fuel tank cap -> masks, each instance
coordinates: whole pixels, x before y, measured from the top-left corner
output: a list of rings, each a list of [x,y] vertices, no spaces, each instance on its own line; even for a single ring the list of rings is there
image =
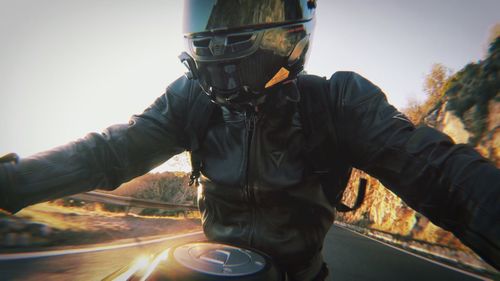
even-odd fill
[[[173,253],[173,258],[180,264],[192,270],[205,274],[223,277],[232,277],[252,275],[261,271],[266,267],[266,259],[260,254],[250,250],[223,244],[203,242],[191,243],[176,247]]]

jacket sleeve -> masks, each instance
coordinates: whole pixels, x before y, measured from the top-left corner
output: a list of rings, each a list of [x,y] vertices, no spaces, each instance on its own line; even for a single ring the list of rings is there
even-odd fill
[[[173,156],[185,150],[183,133],[187,100],[187,93],[191,82],[184,78],[180,78],[169,86],[165,94],[160,97],[148,108],[141,114],[132,116],[127,124],[113,125],[101,133],[91,133],[79,140],[17,161],[0,165],[0,208],[12,212],[16,212],[26,206],[36,203],[98,188],[105,189],[114,189],[122,183],[147,172]]]
[[[339,132],[340,142],[347,149],[350,161],[354,167],[361,169],[380,180],[383,184],[400,197],[410,206],[427,217],[435,224],[451,232],[493,266],[500,269],[500,171],[491,163],[482,157],[472,148],[466,145],[456,144],[446,135],[429,127],[415,127],[407,118],[388,103],[383,92],[369,81],[354,73],[344,72],[334,74],[330,81],[330,92],[339,93],[338,97],[331,97],[335,110],[334,121]]]

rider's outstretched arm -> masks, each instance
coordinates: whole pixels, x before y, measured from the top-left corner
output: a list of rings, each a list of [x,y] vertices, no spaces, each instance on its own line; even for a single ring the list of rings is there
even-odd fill
[[[455,144],[447,135],[428,127],[416,127],[403,115],[387,102],[386,97],[380,89],[364,78],[354,73],[337,73],[330,81],[331,92],[341,93],[336,97],[332,97],[333,112],[336,112],[335,123],[338,128],[340,137],[354,166],[376,177],[387,187],[399,196],[410,206],[427,217],[434,223],[452,232],[465,244],[498,269],[500,265],[500,170],[469,146]],[[341,104],[341,110],[335,110],[336,104]]]
[[[122,183],[147,172],[172,156],[185,150],[183,132],[186,115],[187,97],[186,89],[191,89],[187,84],[192,82],[184,78],[180,78],[169,86],[165,94],[160,97],[148,108],[141,114],[133,116],[127,124],[113,125],[101,133],[91,133],[83,138],[65,145],[15,161],[0,164],[0,208],[12,212],[16,212],[28,205],[98,188],[105,189],[114,189]]]

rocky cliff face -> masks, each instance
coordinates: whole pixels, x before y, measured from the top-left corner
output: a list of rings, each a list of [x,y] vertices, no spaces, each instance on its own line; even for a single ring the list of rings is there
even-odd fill
[[[492,161],[498,167],[500,167],[500,100],[494,98],[489,101],[487,105],[488,109],[488,115],[486,119],[486,130],[480,137],[478,143],[475,147],[482,155]],[[472,119],[471,115],[475,108],[473,106],[464,116],[465,121],[456,116],[453,111],[447,111],[448,102],[445,103],[429,115],[434,117],[436,121],[432,123],[432,118],[426,118],[427,124],[447,134],[457,143],[469,143],[470,138],[472,135],[466,128],[465,122],[470,121],[466,119]],[[496,93],[498,97],[500,97],[500,93]]]
[[[477,148],[482,154],[496,164],[497,167],[500,167],[500,99],[495,99],[490,101],[488,105],[489,111],[489,117],[487,121],[487,129],[486,133],[480,141],[480,143]],[[500,97],[500,93],[497,93],[497,97]]]
[[[344,202],[354,202],[357,190],[357,183],[360,176],[368,179],[368,186],[365,201],[362,207],[354,212],[344,213],[339,213],[337,217],[340,221],[389,233],[405,240],[420,240],[468,252],[472,252],[450,233],[432,224],[428,219],[411,209],[400,199],[383,186],[380,182],[359,171],[355,171],[352,176],[350,184],[344,195]],[[499,167],[500,163],[500,102],[494,99],[489,102],[489,113],[487,121],[487,131],[480,139],[476,148],[483,156],[489,159]],[[427,124],[446,133],[458,143],[467,143],[472,134],[466,128],[464,122],[451,111],[446,110],[447,104],[443,103],[425,119]]]

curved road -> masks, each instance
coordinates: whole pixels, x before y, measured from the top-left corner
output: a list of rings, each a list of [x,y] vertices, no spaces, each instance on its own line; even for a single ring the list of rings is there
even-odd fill
[[[424,280],[449,281],[490,280],[484,278],[456,270],[400,250],[341,227],[333,226],[327,235],[323,252],[324,257],[330,268],[330,275],[328,280],[340,281],[373,281],[377,280],[384,281],[403,281]]]
[[[171,239],[160,242],[130,247],[102,250],[71,254],[57,255],[39,258],[27,258],[12,260],[3,260],[6,255],[0,255],[0,280],[27,280],[31,281],[50,280],[100,280],[110,274],[124,266],[131,263],[136,259],[141,256],[158,253],[173,245],[191,241],[202,240],[206,240],[204,235],[199,232],[195,234],[180,238]]]
[[[394,280],[458,280],[486,280],[479,277],[457,271],[401,251],[337,226],[333,226],[327,235],[324,252],[325,260],[329,265],[331,273],[328,280],[356,281],[377,280],[389,281]],[[139,256],[155,253],[179,243],[205,239],[201,232],[197,234],[184,236],[153,243],[144,244],[132,247],[115,247],[111,249],[95,249],[89,252],[85,251],[78,253],[59,255],[56,251],[53,255],[40,258],[22,258],[15,260],[7,260],[6,255],[0,255],[0,280],[99,280],[125,265],[130,263]]]

